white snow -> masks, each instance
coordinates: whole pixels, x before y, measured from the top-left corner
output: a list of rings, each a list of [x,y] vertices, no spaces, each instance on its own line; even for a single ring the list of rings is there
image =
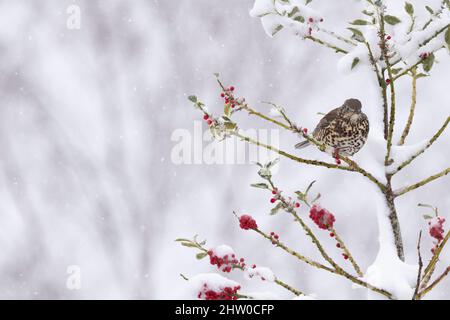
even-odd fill
[[[385,203],[383,195],[378,192],[377,210],[379,237],[379,250],[376,259],[368,268],[366,273],[363,278],[367,282],[373,285],[391,292],[396,299],[411,299],[414,292],[417,276],[418,266],[405,263],[398,258],[394,241],[392,230],[388,216],[390,211]],[[368,290],[368,299],[380,299],[380,295]]]
[[[221,258],[228,256],[230,259],[232,255],[236,253],[234,251],[230,246],[226,245],[220,245],[216,247],[211,249],[214,255],[215,255]]]
[[[261,280],[263,279],[266,281],[272,282],[275,280],[275,276],[271,269],[270,269],[266,267],[257,267],[253,268],[247,268],[244,272],[244,274],[247,279],[251,279],[255,277],[255,276],[260,278]]]
[[[250,16],[260,18],[264,29],[268,36],[272,37],[283,28],[288,28],[295,34],[303,37],[307,35],[310,28],[315,30],[322,17],[318,12],[305,5],[299,0],[282,1],[280,0],[256,0],[253,7],[250,11]],[[304,22],[297,21],[295,18],[300,16],[304,18]],[[308,21],[311,17],[313,21]]]
[[[426,148],[428,144],[428,140],[424,140],[414,145],[409,145],[399,146],[393,145],[391,149],[391,157],[394,161],[390,166],[386,167],[386,173],[392,173],[400,165],[412,157],[422,152]]]
[[[202,273],[196,275],[192,277],[188,280],[190,289],[193,291],[193,296],[197,296],[198,293],[204,290],[206,284],[207,288],[212,291],[219,292],[223,290],[224,288],[229,287],[234,288],[241,285],[235,281],[231,280],[220,275],[216,273]]]

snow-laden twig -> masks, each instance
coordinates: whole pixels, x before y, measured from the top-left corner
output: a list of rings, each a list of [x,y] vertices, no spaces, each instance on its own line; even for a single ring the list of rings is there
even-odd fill
[[[397,145],[403,145],[405,142],[406,138],[408,135],[413,121],[417,98],[416,100],[417,94],[417,86],[416,88],[417,76],[416,67],[415,67],[411,70],[412,84],[411,103],[409,115],[406,124],[399,141]]]
[[[450,117],[449,115],[444,123],[428,142],[422,147],[414,153],[407,159],[398,166],[395,170],[389,172],[392,176],[404,168],[408,165],[415,159],[426,151],[441,135],[444,131],[448,125],[450,121]]]
[[[401,188],[395,191],[394,192],[394,197],[398,197],[418,188],[423,186],[433,181],[450,173],[450,167],[449,167],[438,173],[422,180],[416,183],[406,187]]]

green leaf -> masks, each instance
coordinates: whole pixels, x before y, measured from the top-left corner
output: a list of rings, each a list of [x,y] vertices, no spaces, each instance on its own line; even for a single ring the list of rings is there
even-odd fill
[[[424,213],[423,218],[427,220],[434,218],[433,217],[427,214],[425,214]]]
[[[405,2],[405,7],[404,7],[406,12],[411,16],[413,16],[414,12],[414,8],[412,4],[408,2]]]
[[[403,68],[392,68],[391,71],[394,75],[398,74],[402,69]]]
[[[295,6],[289,14],[288,12],[288,17],[291,18],[298,13],[299,13],[299,8]]]
[[[226,103],[224,106],[224,113],[226,117],[229,117],[231,114],[231,105],[230,103]]]
[[[265,183],[257,183],[249,185],[252,187],[264,189],[269,189],[268,185]]]
[[[174,241],[179,242],[189,242],[192,240],[182,238],[178,238]]]
[[[224,125],[227,130],[235,130],[237,126],[236,123],[230,122],[225,122]]]
[[[364,42],[365,40],[363,33],[359,30],[355,28],[350,28],[350,27],[346,29],[348,29],[353,33],[352,38],[360,42]]]
[[[283,29],[283,26],[281,25],[277,25],[275,29],[272,33],[272,37],[273,36],[281,30]]]
[[[198,253],[196,256],[197,259],[200,260],[207,256],[207,253],[205,252],[200,252],[202,253]]]
[[[450,50],[450,27],[448,27],[445,33],[445,41],[449,50]]]
[[[417,79],[425,77],[428,77],[429,75],[422,73],[421,73],[417,75],[416,78]]]
[[[279,202],[275,207],[271,209],[270,215],[274,215],[278,213],[279,210],[283,207],[283,203],[281,202]]]
[[[258,171],[258,175],[260,176],[264,179],[270,179],[272,175],[270,170],[266,168],[262,167],[264,168],[262,168]]]
[[[395,25],[401,22],[401,21],[398,17],[390,15],[386,15],[384,18],[385,22],[391,25]]]
[[[427,6],[425,6],[426,10],[431,14],[433,15],[434,13],[433,9],[431,7]]]
[[[189,242],[190,243],[186,242],[182,242],[181,245],[187,247],[197,248],[197,245]]]
[[[351,67],[351,69],[354,69],[356,66],[360,61],[361,60],[357,57],[356,56],[353,60]]]
[[[293,19],[296,21],[303,23],[305,22],[305,18],[302,16],[297,16]]]
[[[433,53],[431,53],[423,62],[423,68],[425,72],[429,72],[433,66],[434,65],[435,57]]]
[[[349,24],[356,25],[368,25],[371,23],[365,20],[359,19],[358,19],[356,20],[355,20]]]
[[[313,1],[311,0],[306,0],[305,5],[307,5],[311,2]]]
[[[191,102],[196,103],[197,103],[198,100],[196,96],[195,95],[191,95],[189,96],[188,97],[188,98]]]
[[[368,16],[373,16],[374,13],[372,12],[366,11],[368,10],[363,10],[362,13]]]
[[[267,169],[271,169],[274,166],[279,162],[280,158],[275,158],[274,160],[270,161],[268,163],[267,162],[265,166]]]

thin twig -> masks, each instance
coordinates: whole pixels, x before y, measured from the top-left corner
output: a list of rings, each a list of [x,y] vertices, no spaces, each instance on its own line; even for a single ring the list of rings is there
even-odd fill
[[[419,299],[421,298],[437,286],[450,272],[450,266],[448,267],[447,267],[443,273],[438,277],[427,287],[421,291],[418,295]]]
[[[395,116],[396,107],[395,105],[396,101],[395,90],[391,65],[388,55],[388,51],[386,42],[385,25],[384,18],[384,14],[381,10],[380,15],[380,42],[382,54],[386,67],[388,74],[389,83],[391,99],[390,104],[390,110],[388,131],[387,140],[387,151],[385,157],[385,166],[389,165],[391,161],[390,157],[392,144],[393,134],[395,122],[396,114]]]
[[[421,282],[421,287],[426,287],[435,269],[437,263],[439,259],[440,254],[450,237],[450,232],[449,230],[440,245],[435,248],[434,254],[432,258],[425,269],[423,275],[422,284]]]
[[[416,300],[420,286],[422,273],[423,264],[423,260],[422,260],[420,247],[422,231],[420,231],[418,239],[417,247],[418,257],[418,265],[419,263],[418,273],[415,290],[413,296],[413,300]]]
[[[352,255],[346,246],[344,242],[340,237],[334,228],[333,227],[330,231],[334,233],[334,236],[336,240],[339,244],[341,249],[343,250],[345,254],[348,258],[352,265],[358,276],[362,278],[363,274],[359,266],[356,262]]]
[[[450,121],[450,117],[449,115],[444,123],[440,128],[433,136],[424,147],[419,150],[409,158],[399,165],[395,170],[391,172],[391,175],[394,175],[408,165],[415,159],[426,151],[441,135],[444,131],[448,125]]]
[[[395,191],[394,194],[395,197],[398,197],[409,192],[425,185],[437,179],[446,175],[450,172],[450,167],[449,167],[438,173],[420,181],[420,182],[414,184],[406,187],[400,188],[401,189]]]
[[[309,36],[305,36],[304,39],[307,39],[320,44],[327,47],[332,49],[336,51],[334,52],[346,54],[349,52],[332,44],[318,38],[310,35]]]
[[[409,133],[413,121],[415,110],[416,104],[417,88],[416,89],[417,76],[416,67],[411,70],[412,76],[412,90],[411,103],[410,110],[407,122],[403,131],[400,139],[398,143],[400,146],[404,144],[405,140]]]

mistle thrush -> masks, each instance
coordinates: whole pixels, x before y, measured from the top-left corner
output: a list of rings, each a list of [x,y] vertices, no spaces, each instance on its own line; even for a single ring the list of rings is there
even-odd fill
[[[313,138],[326,147],[330,151],[334,154],[339,154],[345,156],[352,156],[360,150],[366,142],[369,131],[369,122],[367,117],[361,110],[361,102],[356,99],[347,99],[341,107],[334,109],[323,117],[313,132]],[[308,141],[304,141],[294,146],[297,148],[302,148],[307,146],[311,143]]]

